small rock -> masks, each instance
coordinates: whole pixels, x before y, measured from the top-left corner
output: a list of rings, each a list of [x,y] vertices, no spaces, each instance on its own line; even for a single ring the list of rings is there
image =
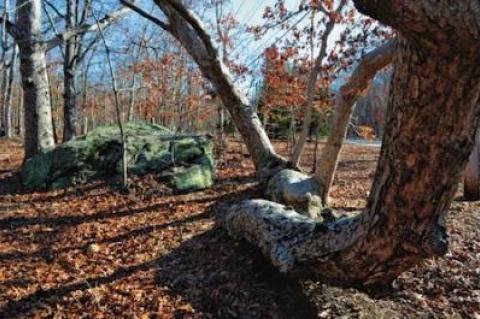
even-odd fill
[[[92,253],[99,253],[101,251],[101,247],[97,244],[90,244],[87,249],[87,252]]]

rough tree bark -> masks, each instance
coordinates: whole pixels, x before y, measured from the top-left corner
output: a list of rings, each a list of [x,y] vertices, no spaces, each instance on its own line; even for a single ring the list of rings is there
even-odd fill
[[[393,59],[396,40],[390,40],[389,42],[367,54],[363,57],[354,71],[348,80],[339,90],[335,98],[335,111],[329,136],[316,165],[316,169],[315,178],[319,185],[321,198],[324,205],[328,205],[328,197],[338,163],[339,157],[347,131],[354,105],[360,96],[364,95],[369,87],[376,73],[389,64]]]
[[[359,10],[398,30],[400,34],[396,49],[386,129],[376,175],[365,210],[356,216],[336,219],[334,215],[320,222],[304,216],[276,203],[258,200],[244,202],[232,208],[227,218],[227,226],[232,236],[244,238],[261,247],[262,251],[283,272],[312,273],[327,281],[345,285],[381,286],[390,284],[399,274],[429,257],[442,255],[448,251],[448,241],[444,221],[461,176],[473,148],[480,112],[479,101],[480,83],[480,7],[477,0],[441,1],[386,1],[354,0]]]
[[[475,147],[470,156],[469,162],[465,171],[464,176],[464,199],[471,201],[475,201],[480,200],[480,129],[476,135]]]
[[[184,47],[197,64],[205,77],[209,79],[214,86],[224,105],[228,110],[233,120],[244,140],[251,155],[260,178],[268,177],[279,170],[278,169],[287,165],[287,161],[276,154],[270,141],[253,106],[248,99],[246,95],[234,82],[228,70],[225,66],[213,44],[212,39],[195,13],[188,9],[179,0],[154,0],[166,17],[167,23],[151,15],[127,0],[120,0],[120,2],[156,24],[174,36]]]

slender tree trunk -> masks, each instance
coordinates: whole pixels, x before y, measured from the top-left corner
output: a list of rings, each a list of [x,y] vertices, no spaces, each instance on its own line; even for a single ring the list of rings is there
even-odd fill
[[[76,100],[76,81],[75,77],[76,73],[76,46],[77,40],[75,36],[65,42],[65,50],[63,71],[64,75],[64,119],[63,142],[65,142],[75,138],[76,134],[77,119]],[[66,29],[73,29],[75,25],[75,0],[66,0]]]
[[[309,77],[307,88],[307,101],[304,108],[304,115],[302,129],[298,140],[293,150],[292,161],[293,166],[298,167],[310,130],[311,123],[313,115],[313,105],[315,97],[317,79],[322,67],[322,63],[327,54],[328,39],[335,26],[335,18],[330,16],[330,19],[326,26],[324,33],[322,33],[320,50],[312,67]],[[337,8],[336,12],[341,12],[347,1],[342,0]],[[313,23],[313,17],[311,22]],[[312,31],[313,29],[313,24],[312,25]]]
[[[13,47],[12,58],[10,68],[10,76],[8,85],[8,89],[6,93],[5,108],[6,116],[5,114],[6,130],[6,136],[11,138],[13,134],[12,123],[12,108],[13,82],[15,77],[15,73],[16,63],[18,53],[16,44],[13,44],[14,48]]]
[[[316,179],[320,187],[321,197],[324,204],[328,204],[328,197],[338,163],[339,157],[347,131],[354,105],[358,98],[364,94],[367,90],[376,73],[390,63],[393,58],[396,40],[393,40],[365,55],[346,83],[342,86],[337,94],[335,102],[335,113],[329,135],[316,166]]]
[[[124,128],[122,121],[122,110],[119,99],[119,94],[117,84],[117,80],[114,71],[114,69],[111,57],[111,51],[104,34],[101,26],[99,24],[99,32],[103,42],[106,52],[106,57],[110,74],[114,96],[115,101],[116,117],[117,123],[120,133],[122,156],[122,182],[124,188],[128,188],[128,171],[127,148],[127,140],[125,135]],[[97,22],[98,25],[98,19]]]
[[[475,201],[480,199],[480,130],[478,130],[476,136],[475,146],[473,151],[470,157],[469,162],[465,171],[464,176],[464,196],[466,200]]]
[[[0,115],[2,117],[1,126],[3,133],[6,138],[11,138],[11,112],[7,104],[8,93],[9,89],[9,85],[11,76],[10,73],[11,69],[8,66],[4,68],[2,76],[2,96],[1,94],[2,111]]]
[[[136,88],[136,74],[133,74],[132,84],[130,96],[130,100],[129,107],[127,113],[128,114],[127,116],[128,122],[133,122],[134,118],[135,110]]]
[[[7,105],[9,102],[9,90],[11,93],[11,87],[15,60],[16,52],[13,53],[10,59],[10,65],[6,62],[8,61],[7,56],[10,49],[9,41],[9,37],[6,28],[6,22],[9,18],[10,14],[10,0],[5,0],[4,5],[3,19],[1,37],[1,47],[2,53],[1,55],[2,63],[1,67],[3,72],[2,77],[2,101],[1,116],[3,127],[4,133],[7,138],[11,138],[12,133],[11,130],[11,105]]]
[[[217,138],[218,142],[217,143],[217,158],[219,158],[220,159],[223,153],[224,147],[224,107],[222,103],[218,103],[217,108]]]
[[[23,88],[19,87],[18,100],[18,106],[17,104],[18,109],[17,124],[18,130],[17,134],[22,137],[24,136],[25,129],[24,128],[24,113],[23,92]]]
[[[58,103],[56,103],[55,104],[53,92],[52,83],[50,76],[50,75],[47,71],[47,76],[49,84],[49,91],[50,103],[52,110],[52,116],[51,116],[53,135],[55,145],[56,143],[57,145],[59,141],[58,136],[57,125],[58,121],[58,117],[56,118],[55,114],[58,114],[58,110],[56,110]],[[55,99],[56,100],[58,101],[58,98]]]
[[[15,66],[17,55],[17,46],[13,43],[13,49],[9,66],[7,71],[4,72],[4,77],[3,81],[5,81],[4,92],[4,98],[3,102],[4,108],[4,122],[5,136],[10,139],[13,135],[12,124],[12,100],[13,80],[15,76]]]

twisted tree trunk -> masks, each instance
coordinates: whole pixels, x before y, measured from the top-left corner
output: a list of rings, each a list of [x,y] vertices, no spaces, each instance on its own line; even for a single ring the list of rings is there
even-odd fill
[[[381,6],[377,1],[355,0],[358,9],[400,30],[389,102],[387,125],[377,171],[365,211],[353,217],[337,218],[333,214],[321,221],[302,216],[290,209],[272,202],[260,201],[249,201],[233,207],[227,218],[228,231],[235,237],[245,238],[260,247],[265,255],[283,272],[312,273],[328,281],[345,285],[381,286],[390,284],[399,274],[429,257],[442,255],[448,251],[448,241],[444,221],[461,176],[473,148],[480,112],[479,101],[480,83],[480,8],[474,0],[452,1],[383,1]],[[472,21],[467,27],[463,21]]]

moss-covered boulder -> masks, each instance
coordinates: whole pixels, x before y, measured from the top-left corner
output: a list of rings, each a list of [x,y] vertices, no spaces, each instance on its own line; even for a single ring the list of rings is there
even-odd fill
[[[155,172],[177,192],[185,192],[203,189],[212,186],[214,179],[214,164],[213,141],[207,136],[175,135],[167,129],[161,126],[143,123],[128,123],[124,125],[127,144],[128,174],[142,175]],[[22,182],[27,189],[39,190],[58,189],[85,182],[95,178],[103,178],[118,175],[121,171],[122,163],[121,140],[119,131],[117,126],[105,126],[97,129],[77,139],[57,146],[26,161],[22,168],[21,174]]]

